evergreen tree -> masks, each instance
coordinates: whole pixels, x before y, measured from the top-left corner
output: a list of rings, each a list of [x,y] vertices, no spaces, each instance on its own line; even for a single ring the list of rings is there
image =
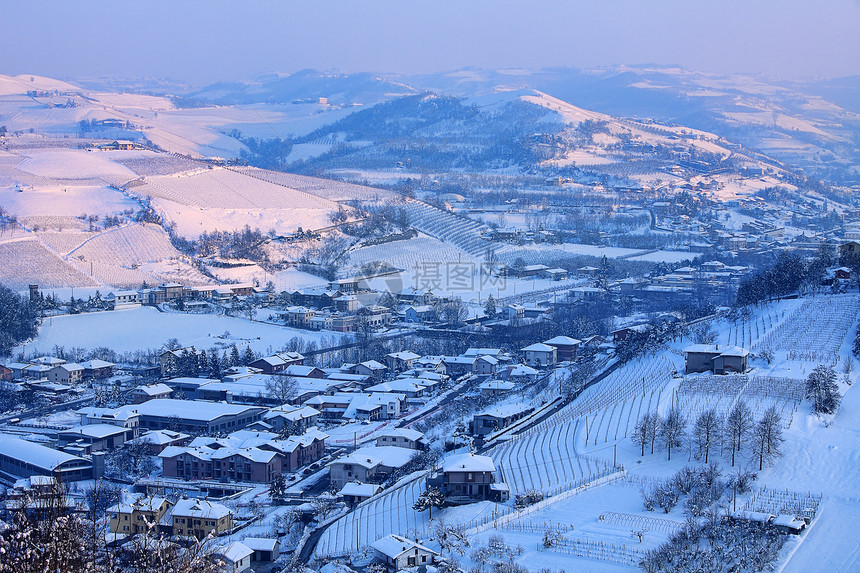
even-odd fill
[[[221,378],[221,362],[218,356],[217,349],[211,347],[209,354],[209,363],[208,368],[209,376],[215,378]]]
[[[441,507],[445,501],[445,497],[439,488],[430,485],[426,490],[421,493],[413,505],[413,509],[422,513],[425,510],[429,510],[429,516],[432,520],[432,507]]]
[[[497,313],[496,302],[492,294],[490,294],[487,299],[484,306],[484,310],[487,317],[491,319],[495,318]]]
[[[250,345],[247,345],[243,352],[241,365],[247,366],[256,360],[255,353],[251,350]]]
[[[841,398],[837,382],[837,375],[834,369],[823,365],[819,365],[808,376],[805,387],[806,397],[812,399],[813,403],[813,409],[816,413],[823,414],[830,414],[834,413],[840,404]]]

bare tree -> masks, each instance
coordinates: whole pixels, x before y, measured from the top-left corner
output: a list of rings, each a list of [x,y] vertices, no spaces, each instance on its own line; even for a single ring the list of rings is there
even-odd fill
[[[280,404],[285,404],[289,403],[291,399],[295,397],[298,391],[297,384],[293,377],[285,375],[276,374],[269,377],[266,383],[266,390],[268,397]]]
[[[700,414],[695,425],[694,432],[700,455],[704,454],[704,463],[708,464],[709,452],[710,448],[719,435],[721,427],[721,419],[713,408]]]
[[[646,412],[637,423],[634,429],[632,439],[635,444],[640,446],[640,456],[644,456],[644,450],[649,441],[649,429],[651,425],[651,420],[652,416],[650,412]]]
[[[782,455],[780,447],[784,439],[782,435],[781,418],[773,405],[765,411],[762,418],[756,426],[753,432],[753,442],[755,450],[759,459],[759,470],[761,471],[765,462],[770,463],[776,458]]]
[[[650,443],[650,453],[653,455],[655,443],[659,435],[662,424],[662,419],[656,409],[655,412],[651,415],[648,426],[646,428],[648,439]]]
[[[466,527],[462,524],[447,524],[443,519],[438,519],[434,531],[435,537],[442,548],[448,551],[454,552],[462,556],[465,555],[467,549],[470,545],[469,537],[466,533]]]
[[[662,440],[668,451],[668,460],[671,460],[671,452],[673,447],[680,447],[682,443],[681,439],[686,431],[687,421],[677,407],[673,406],[670,410],[660,426],[660,435]]]
[[[751,411],[744,401],[740,400],[734,405],[727,418],[724,427],[725,436],[731,443],[732,466],[735,466],[735,453],[741,451],[742,445],[749,435],[753,425],[753,416]]]

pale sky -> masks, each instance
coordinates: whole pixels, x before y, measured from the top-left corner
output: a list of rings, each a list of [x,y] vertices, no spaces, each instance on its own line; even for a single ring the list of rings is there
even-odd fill
[[[153,0],[138,1],[0,0],[0,74],[26,73],[66,79],[100,76],[162,77],[199,84],[253,77],[266,72],[292,73],[309,67],[324,70],[423,73],[471,67],[502,69],[566,66],[585,68],[623,64],[676,64],[695,70],[719,73],[758,73],[780,78],[860,75],[860,0],[541,0],[412,0],[293,1]]]

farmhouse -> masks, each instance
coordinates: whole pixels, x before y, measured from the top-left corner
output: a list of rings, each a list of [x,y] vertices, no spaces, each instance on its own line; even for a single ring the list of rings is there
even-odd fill
[[[251,367],[258,369],[265,374],[274,374],[282,372],[292,365],[302,365],[305,357],[296,352],[288,352],[276,354],[256,360],[248,365]]]
[[[482,395],[491,397],[503,395],[513,391],[516,387],[516,383],[510,381],[494,380],[487,380],[479,386]]]
[[[346,504],[353,505],[362,502],[374,496],[382,490],[382,486],[375,484],[367,484],[359,482],[347,482],[338,493],[343,499]]]
[[[704,372],[710,371],[716,374],[725,374],[731,372],[746,372],[748,366],[747,362],[749,351],[735,346],[726,346],[722,348],[718,345],[696,344],[685,348],[685,369],[687,373]]]
[[[401,352],[390,353],[385,356],[385,362],[389,370],[397,372],[412,368],[415,361],[422,356],[410,351],[399,351]]]

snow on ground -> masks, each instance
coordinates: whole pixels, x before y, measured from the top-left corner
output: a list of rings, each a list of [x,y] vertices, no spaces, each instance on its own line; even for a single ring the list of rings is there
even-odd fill
[[[113,161],[112,152],[92,151],[64,149],[60,150],[28,151],[28,157],[18,165],[17,169],[40,176],[58,179],[85,179],[111,176],[117,179],[129,180],[135,178],[136,174],[128,168]]]
[[[27,189],[20,193],[16,187],[8,187],[0,189],[0,203],[6,211],[20,218],[39,216],[76,217],[84,214],[91,215],[115,215],[129,209],[136,210],[140,208],[139,204],[116,190],[108,187],[64,185],[65,186],[51,186]]]
[[[107,347],[119,352],[129,352],[145,348],[157,348],[173,337],[178,339],[181,345],[205,349],[215,346],[228,346],[234,343],[240,346],[248,345],[257,353],[272,353],[282,348],[294,337],[320,342],[324,340],[342,336],[338,333],[301,330],[225,316],[189,314],[162,312],[152,307],[143,307],[115,311],[59,316],[43,323],[36,340],[25,345],[26,353],[49,354],[55,345],[86,348]],[[228,338],[218,338],[227,331],[231,334]]]
[[[659,263],[657,262],[673,263],[677,263],[694,259],[698,254],[696,253],[680,251],[669,251],[661,250],[646,254],[627,258],[632,261],[650,262]]]

